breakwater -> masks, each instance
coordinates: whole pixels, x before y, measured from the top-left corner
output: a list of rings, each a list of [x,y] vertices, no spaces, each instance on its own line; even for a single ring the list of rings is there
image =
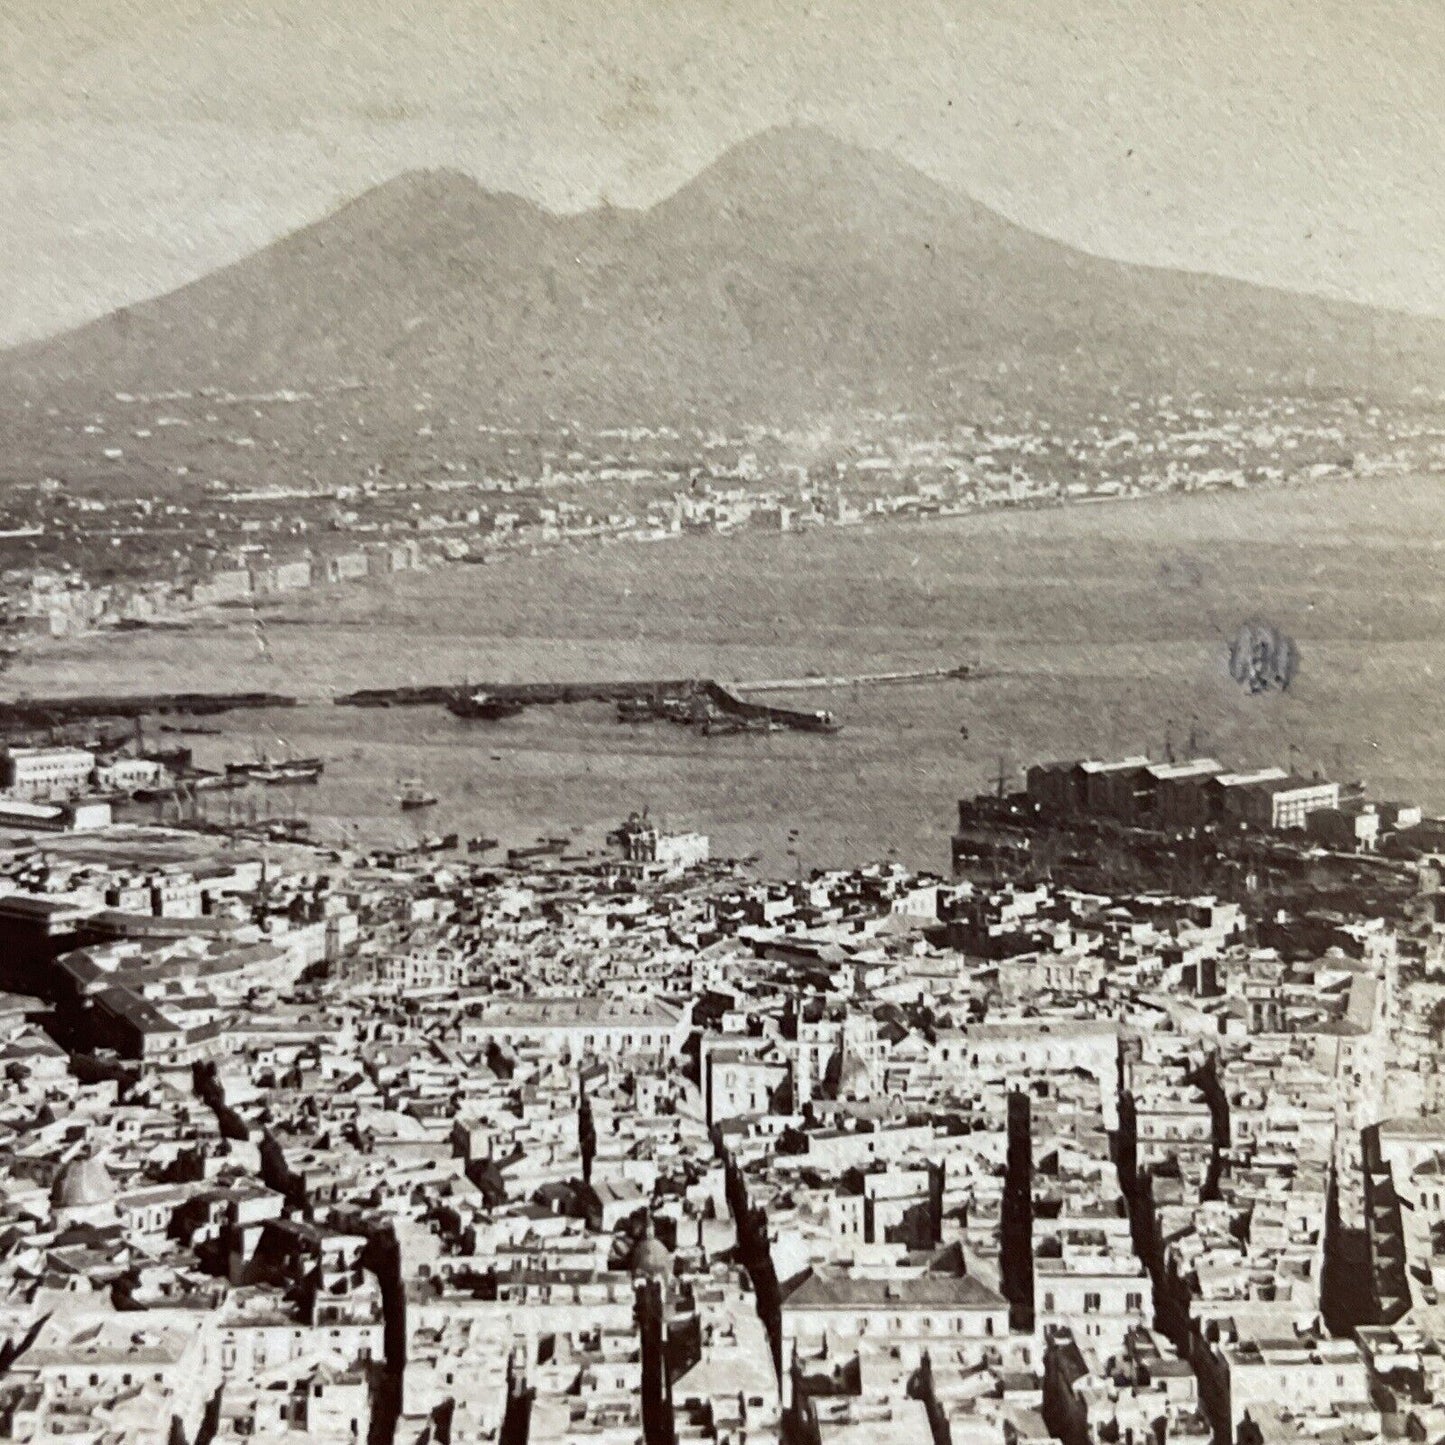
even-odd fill
[[[539,706],[592,702],[661,704],[666,701],[695,701],[723,716],[741,721],[770,723],[799,730],[834,731],[837,726],[829,713],[752,701],[751,694],[970,677],[978,673],[971,665],[952,668],[737,682],[727,685],[711,678],[693,678],[410,685],[356,690],[332,698],[335,705],[358,707],[442,706],[459,696],[481,693],[496,701]],[[0,726],[46,727],[101,718],[135,718],[158,715],[209,716],[237,710],[297,707],[299,698],[274,692],[189,693],[105,694],[0,700]]]
[[[368,707],[443,705],[450,699],[463,695],[482,694],[500,701],[536,705],[549,705],[595,701],[616,703],[622,701],[688,697],[698,695],[706,683],[699,679],[675,679],[671,680],[626,680],[415,685],[395,688],[361,689],[334,698],[336,705]]]
[[[542,706],[596,701],[610,703],[648,703],[659,707],[666,702],[693,704],[737,720],[769,723],[799,731],[836,732],[839,726],[829,713],[750,701],[713,678],[659,679],[471,684],[463,688],[453,685],[417,685],[386,689],[364,689],[335,697],[337,706],[380,707],[441,705],[461,695],[483,695],[496,701]]]
[[[160,694],[112,694],[47,698],[22,698],[8,701],[0,700],[0,725],[49,726],[98,718],[133,718],[154,715],[183,714],[192,716],[213,715],[240,709],[296,707],[298,699],[293,696],[268,692],[207,693],[184,692]]]

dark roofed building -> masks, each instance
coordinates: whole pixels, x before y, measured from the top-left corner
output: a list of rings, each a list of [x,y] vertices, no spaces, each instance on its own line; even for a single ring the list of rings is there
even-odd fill
[[[221,1020],[188,1026],[130,988],[114,986],[96,991],[90,998],[87,1018],[91,1039],[96,1046],[111,1049],[125,1058],[143,1060],[170,1067],[180,1067],[217,1053],[224,1041],[227,1026]]]
[[[1082,811],[1085,805],[1085,776],[1081,761],[1053,761],[1031,765],[1026,772],[1026,788],[1029,799],[1043,810],[1051,813],[1065,815]]]
[[[75,946],[81,929],[94,910],[69,900],[19,893],[0,897],[0,987],[53,998],[54,981],[50,966],[59,954]]]

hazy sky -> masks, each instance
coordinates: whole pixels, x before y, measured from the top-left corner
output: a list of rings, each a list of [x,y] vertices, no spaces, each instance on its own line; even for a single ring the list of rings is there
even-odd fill
[[[768,124],[805,120],[903,157],[1028,226],[1104,254],[1220,272],[1445,315],[1445,4],[1440,0],[825,0],[422,0],[411,7],[389,0],[0,0],[0,341],[39,335],[197,276],[317,216],[364,188],[412,166],[452,165],[557,209],[651,203],[736,140]]]

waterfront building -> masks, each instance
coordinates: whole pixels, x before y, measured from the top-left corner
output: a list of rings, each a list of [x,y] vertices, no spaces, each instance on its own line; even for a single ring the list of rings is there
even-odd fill
[[[26,799],[70,798],[83,791],[89,784],[96,767],[96,755],[84,749],[60,747],[24,747],[12,746],[5,749],[3,767],[3,786],[16,797]]]

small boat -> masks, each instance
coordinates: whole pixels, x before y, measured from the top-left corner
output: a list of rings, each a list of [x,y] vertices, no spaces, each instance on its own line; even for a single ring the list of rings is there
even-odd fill
[[[458,694],[448,698],[445,705],[453,715],[463,719],[494,721],[516,716],[524,710],[525,704],[514,700],[494,697],[484,692]]]
[[[310,822],[303,818],[283,818],[269,821],[262,825],[262,831],[265,837],[278,842],[295,842],[304,841],[310,834]]]
[[[699,731],[705,736],[729,736],[755,730],[749,726],[747,721],[741,718],[722,716],[708,716],[699,723]]]
[[[768,717],[742,717],[724,714],[705,717],[699,724],[699,730],[705,736],[728,736],[740,734],[760,734],[782,731],[784,725]]]
[[[246,776],[231,774],[221,774],[200,770],[192,772],[188,780],[194,790],[201,791],[235,790],[245,787],[249,780]]]
[[[797,730],[828,734],[836,734],[842,730],[842,724],[838,722],[832,713],[825,710],[819,710],[811,712],[797,713],[789,715],[789,725]]]
[[[249,775],[253,780],[269,785],[313,784],[318,783],[324,766],[312,760],[299,760],[295,762],[284,762],[253,769]]]
[[[397,800],[400,808],[404,811],[411,811],[426,808],[437,804],[439,800],[435,794],[431,793],[418,781],[410,781],[403,784]]]
[[[658,709],[651,700],[643,698],[621,698],[616,705],[617,721],[624,723],[634,723],[651,721],[658,716]]]
[[[289,757],[282,760],[278,765],[285,768],[309,771],[314,772],[319,775],[325,770],[325,760],[320,757],[303,757],[299,758]]]

